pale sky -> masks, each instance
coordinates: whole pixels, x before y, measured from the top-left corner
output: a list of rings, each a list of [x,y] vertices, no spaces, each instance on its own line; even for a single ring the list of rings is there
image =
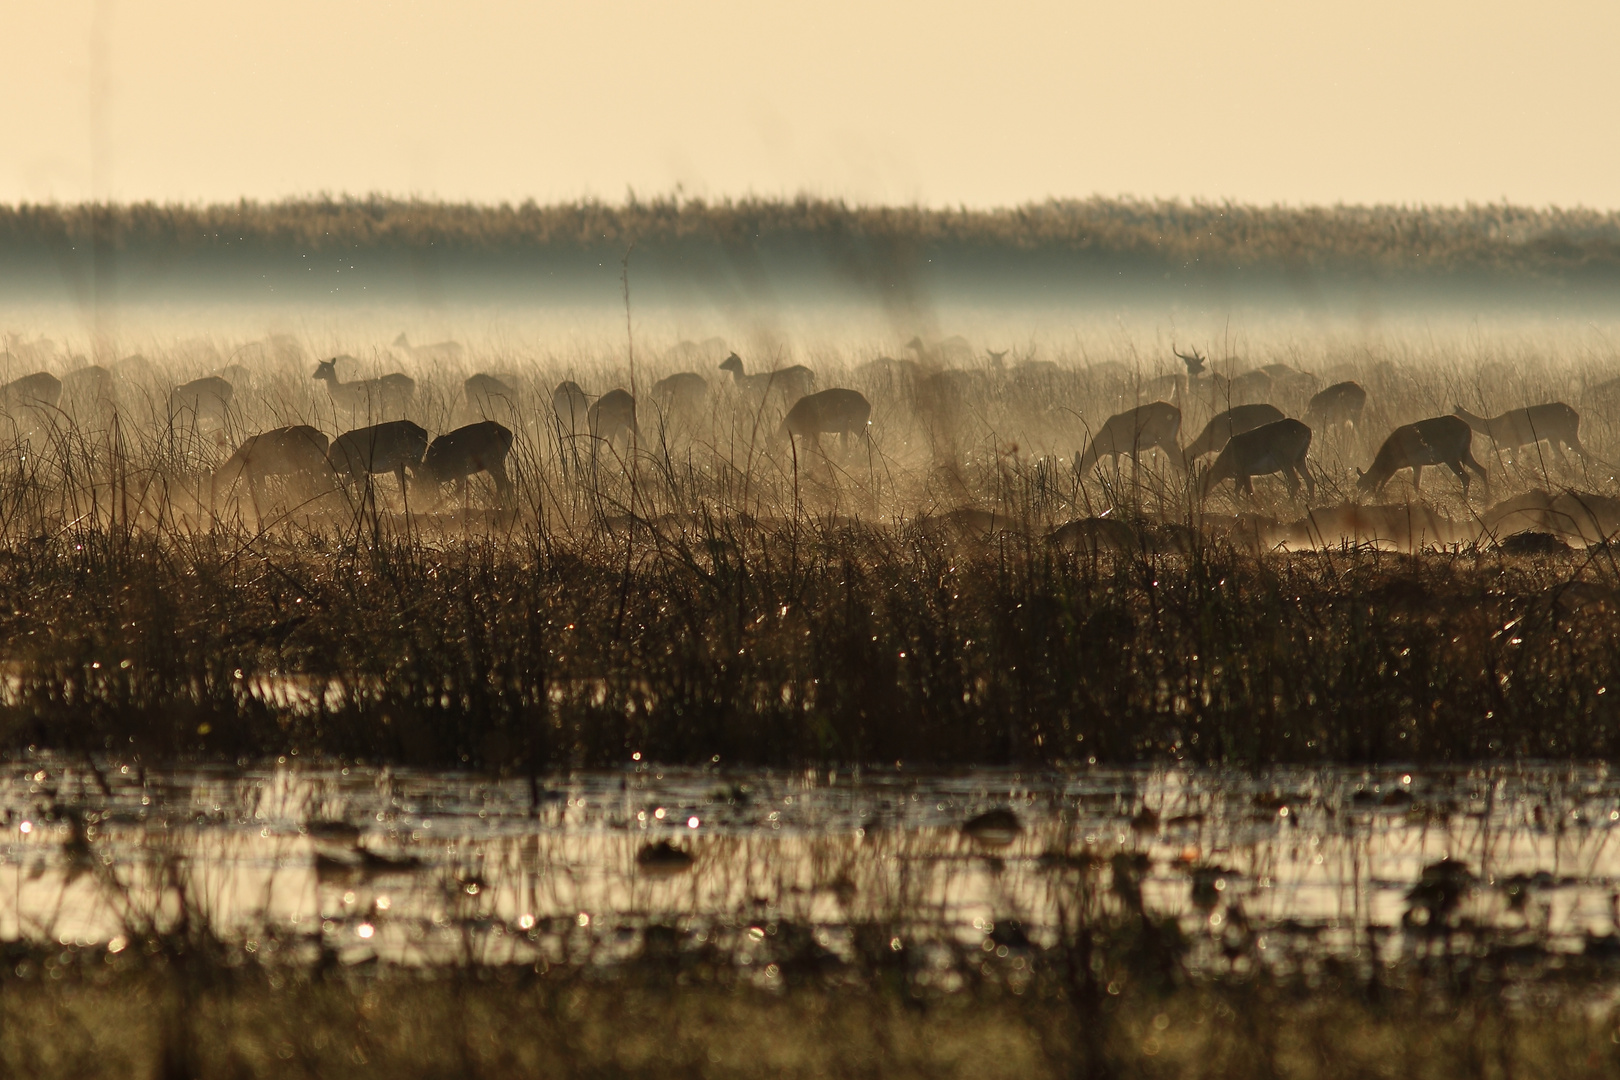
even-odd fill
[[[202,201],[368,192],[484,201],[666,194],[840,196],[856,201],[988,206],[1098,194],[1297,203],[1493,201],[1620,208],[1620,3],[1276,2],[1267,0],[933,3],[583,0],[569,5],[498,0],[258,0],[5,0],[0,5],[0,202],[109,198]]]

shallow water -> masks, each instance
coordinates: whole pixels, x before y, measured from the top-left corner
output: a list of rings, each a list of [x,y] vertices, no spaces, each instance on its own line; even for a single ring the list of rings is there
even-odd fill
[[[1173,768],[921,773],[908,769],[791,772],[647,767],[506,781],[389,769],[304,767],[294,760],[263,769],[157,772],[129,763],[39,757],[8,765],[0,777],[0,937],[123,949],[188,918],[240,949],[299,962],[324,955],[343,962],[617,963],[666,942],[777,976],[765,960],[791,935],[822,957],[848,956],[863,928],[885,926],[893,948],[957,955],[1052,942],[1081,889],[1100,910],[1131,891],[1115,878],[1119,854],[1135,857],[1144,909],[1181,923],[1193,967],[1222,964],[1222,942],[1237,930],[1292,957],[1398,958],[1424,945],[1428,912],[1413,886],[1442,858],[1467,868],[1454,918],[1508,944],[1529,944],[1541,962],[1613,949],[1620,899],[1620,783],[1603,768],[1524,767],[1444,770],[1283,769],[1260,774]],[[1022,830],[1005,845],[974,839],[961,828],[972,816],[1000,806],[1016,812]]]

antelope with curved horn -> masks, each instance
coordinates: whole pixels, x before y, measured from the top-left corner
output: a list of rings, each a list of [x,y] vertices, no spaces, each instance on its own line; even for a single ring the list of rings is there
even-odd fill
[[[428,432],[410,420],[398,420],[358,429],[345,433],[333,441],[327,456],[334,473],[346,486],[363,481],[372,474],[392,473],[397,477],[402,497],[406,496],[406,470],[419,468],[428,447]]]
[[[405,411],[414,397],[416,381],[401,373],[393,373],[374,379],[341,382],[337,373],[336,362],[343,357],[334,357],[320,362],[312,378],[325,382],[331,399],[335,405],[350,412],[371,415]]]
[[[1213,417],[1194,441],[1187,446],[1184,453],[1186,460],[1190,462],[1206,454],[1221,452],[1234,436],[1283,419],[1285,414],[1270,404],[1248,404],[1234,407]]]
[[[1252,477],[1282,472],[1291,498],[1297,495],[1301,474],[1309,496],[1315,497],[1315,483],[1306,461],[1312,437],[1311,429],[1297,419],[1283,418],[1234,435],[1217,457],[1203,483],[1202,494],[1206,499],[1216,484],[1228,479],[1234,480],[1239,491],[1253,495]]]
[[[1128,455],[1138,462],[1143,451],[1156,448],[1165,453],[1176,468],[1184,468],[1182,452],[1177,442],[1181,423],[1181,411],[1175,406],[1165,402],[1154,402],[1110,417],[1098,431],[1075,462],[1075,474],[1083,479],[1103,456],[1113,457],[1117,469],[1119,456]]]
[[[465,502],[469,477],[480,472],[488,472],[496,484],[498,503],[505,505],[513,489],[506,470],[506,461],[514,441],[513,432],[497,422],[488,420],[465,426],[435,438],[426,450],[420,469],[416,470],[417,485],[434,505],[442,501],[442,488],[445,483],[458,482]]]
[[[1516,462],[1521,448],[1534,447],[1544,441],[1549,444],[1562,463],[1567,463],[1566,446],[1574,450],[1584,463],[1588,456],[1578,437],[1579,415],[1572,407],[1559,401],[1509,411],[1492,418],[1480,417],[1458,406],[1454,410],[1454,415],[1462,419],[1472,430],[1489,438],[1501,449],[1510,452]]]
[[[847,449],[851,436],[864,439],[869,435],[871,406],[862,393],[851,389],[833,388],[800,398],[788,412],[777,433],[778,440],[797,438],[805,439],[818,448],[820,436],[824,434],[839,434],[843,448]]]
[[[1463,466],[1478,474],[1489,498],[1489,481],[1485,470],[1471,455],[1472,432],[1467,423],[1457,416],[1441,416],[1398,427],[1383,443],[1372,465],[1365,472],[1359,471],[1358,489],[1364,493],[1380,491],[1397,470],[1412,468],[1414,490],[1419,488],[1423,467],[1443,464],[1459,477],[1466,499],[1470,482]]]

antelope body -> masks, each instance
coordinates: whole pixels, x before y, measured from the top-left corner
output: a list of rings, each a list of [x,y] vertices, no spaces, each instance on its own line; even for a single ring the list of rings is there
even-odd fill
[[[742,359],[734,351],[719,366],[720,370],[731,373],[735,385],[745,392],[763,400],[773,393],[780,393],[787,401],[794,401],[813,392],[816,376],[812,370],[802,365],[796,365],[775,371],[750,375],[745,374]]]
[[[1181,421],[1181,412],[1176,406],[1165,402],[1154,402],[1110,417],[1092,439],[1075,463],[1076,474],[1083,478],[1103,456],[1113,457],[1117,466],[1119,456],[1128,454],[1137,461],[1144,450],[1157,448],[1164,452],[1178,468],[1183,466],[1182,452],[1177,443]]]
[[[1190,461],[1207,454],[1220,452],[1234,436],[1284,418],[1284,414],[1274,406],[1262,403],[1237,406],[1219,414],[1212,418],[1198,437],[1185,448],[1185,458]]]
[[[1140,539],[1134,530],[1124,522],[1111,518],[1089,517],[1070,521],[1053,529],[1048,535],[1048,542],[1060,549],[1076,553],[1094,555],[1109,551],[1120,554],[1129,554],[1141,548]]]
[[[222,485],[227,491],[243,479],[247,481],[257,514],[262,514],[265,479],[272,477],[289,477],[304,483],[307,493],[322,494],[331,489],[331,472],[327,457],[329,442],[323,433],[306,424],[270,430],[248,438],[213,475],[210,502],[213,506]]]
[[[484,373],[476,373],[465,380],[463,386],[465,400],[470,411],[486,419],[491,412],[512,410],[515,406],[517,391],[513,385],[499,377]]]
[[[60,399],[62,390],[62,382],[49,372],[41,371],[20,378],[0,387],[0,400],[8,407],[55,407]]]
[[[410,420],[398,420],[358,429],[345,433],[333,441],[327,457],[333,471],[346,485],[360,482],[372,474],[393,473],[398,479],[402,497],[406,496],[406,468],[414,470],[419,467],[428,448],[428,432]]]
[[[691,372],[679,372],[658,381],[653,388],[654,399],[665,414],[695,415],[701,412],[707,403],[709,394],[708,382],[701,375]]]
[[[445,341],[423,346],[414,346],[410,343],[406,334],[402,332],[393,342],[394,346],[402,349],[414,358],[420,360],[432,360],[455,361],[460,359],[464,351],[463,346],[456,341]]]
[[[192,423],[199,423],[206,417],[221,425],[225,422],[227,410],[234,395],[234,387],[228,380],[217,376],[206,376],[176,387],[169,396],[168,409],[171,420],[189,418]]]
[[[1285,418],[1234,435],[1217,457],[1203,483],[1203,493],[1206,497],[1216,484],[1227,479],[1234,480],[1240,491],[1253,495],[1252,476],[1283,472],[1290,496],[1297,494],[1301,473],[1309,495],[1314,496],[1315,484],[1305,461],[1313,437],[1310,428],[1297,419]]]
[[[1579,416],[1573,408],[1560,401],[1509,411],[1489,419],[1471,413],[1459,406],[1454,411],[1471,429],[1489,438],[1500,448],[1515,453],[1522,447],[1534,446],[1543,441],[1547,441],[1560,459],[1565,459],[1564,446],[1571,448],[1584,460],[1587,455],[1578,438]]]
[[[1319,426],[1327,427],[1347,424],[1359,426],[1367,397],[1366,391],[1354,381],[1345,381],[1330,386],[1313,395],[1306,408],[1305,419],[1308,423],[1313,421]]]
[[[444,483],[459,481],[464,497],[468,478],[480,472],[488,472],[496,483],[498,499],[504,503],[512,488],[506,469],[506,460],[513,444],[514,435],[508,428],[494,421],[487,420],[459,428],[434,439],[427,449],[417,473],[436,503]]]
[[[403,373],[392,373],[376,379],[341,382],[336,371],[338,357],[319,362],[313,378],[326,383],[329,394],[334,404],[351,412],[378,413],[401,412],[411,403],[415,392],[415,381]]]
[[[865,437],[869,430],[871,405],[862,394],[852,389],[832,388],[800,398],[788,412],[778,432],[778,438],[803,438],[818,446],[821,434],[838,434],[846,448],[851,436]]]
[[[1488,477],[1483,467],[1473,458],[1470,447],[1472,432],[1467,423],[1457,416],[1441,416],[1398,427],[1383,443],[1372,465],[1360,477],[1357,488],[1363,492],[1374,492],[1382,489],[1397,470],[1412,468],[1414,489],[1419,489],[1422,469],[1434,465],[1445,465],[1459,477],[1466,498],[1469,482],[1464,466],[1476,472],[1489,491]]]
[[[587,414],[587,422],[589,433],[593,438],[612,443],[622,434],[628,442],[631,435],[639,432],[636,419],[636,403],[634,397],[625,389],[615,389],[605,394],[589,407]]]
[[[590,406],[588,395],[574,381],[562,381],[554,390],[552,396],[553,411],[564,435],[578,435],[588,431],[588,417]]]

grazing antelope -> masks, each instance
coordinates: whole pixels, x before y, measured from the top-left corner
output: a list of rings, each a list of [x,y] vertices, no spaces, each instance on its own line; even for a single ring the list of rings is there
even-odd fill
[[[731,373],[736,386],[762,403],[772,394],[780,394],[786,401],[794,401],[813,392],[816,376],[812,370],[802,365],[795,365],[775,371],[750,375],[745,374],[742,359],[734,351],[719,366],[720,370]]]
[[[326,383],[329,394],[334,404],[352,413],[362,412],[367,415],[403,412],[414,398],[415,381],[403,373],[392,373],[379,378],[345,383],[340,381],[335,367],[340,356],[319,362],[313,378]]]
[[[843,447],[847,449],[851,436],[864,439],[869,433],[871,406],[867,399],[857,391],[843,388],[832,388],[800,398],[788,412],[777,434],[778,439],[804,438],[819,449],[819,439],[822,434],[839,434]]]
[[[1220,452],[1234,435],[1249,431],[1284,418],[1284,414],[1274,406],[1262,403],[1237,406],[1219,414],[1211,419],[1197,439],[1187,446],[1184,453],[1186,460],[1190,462],[1206,454]]]
[[[362,482],[372,474],[393,473],[399,482],[402,498],[406,496],[406,469],[417,470],[428,448],[428,432],[410,420],[396,420],[350,431],[333,440],[327,457],[335,476],[346,485]]]
[[[66,414],[81,422],[94,418],[106,422],[116,410],[116,387],[113,373],[101,365],[87,365],[69,372],[62,378],[59,406]]]
[[[1358,489],[1363,492],[1375,492],[1382,489],[1397,470],[1412,468],[1414,490],[1419,489],[1422,469],[1427,466],[1445,465],[1459,477],[1466,499],[1470,480],[1464,470],[1465,466],[1477,473],[1484,484],[1488,499],[1489,483],[1486,471],[1472,456],[1470,447],[1472,432],[1466,422],[1455,416],[1439,416],[1399,427],[1386,439],[1369,469],[1359,473]]]
[[[700,375],[692,372],[679,372],[658,381],[653,388],[654,400],[664,415],[695,416],[701,413],[707,404],[709,393],[708,381]]]
[[[1509,411],[1489,419],[1471,413],[1459,406],[1454,411],[1454,415],[1464,420],[1471,429],[1489,438],[1501,449],[1511,453],[1516,464],[1521,447],[1534,447],[1543,441],[1548,442],[1561,461],[1567,463],[1564,447],[1572,448],[1585,462],[1587,455],[1578,438],[1579,416],[1573,408],[1560,401]]]
[[[217,376],[206,376],[178,386],[169,394],[168,411],[171,423],[178,419],[199,425],[205,417],[222,426],[225,422],[227,411],[234,395],[234,387],[228,380]]]
[[[1119,456],[1128,455],[1139,462],[1142,451],[1155,448],[1165,453],[1177,468],[1183,467],[1182,452],[1177,443],[1181,421],[1181,411],[1175,406],[1165,402],[1154,402],[1110,417],[1092,439],[1075,463],[1076,476],[1084,478],[1103,456],[1113,457],[1117,469]]]
[[[1217,457],[1203,483],[1202,494],[1206,499],[1216,484],[1228,479],[1234,480],[1239,491],[1253,495],[1252,477],[1279,472],[1284,474],[1290,497],[1297,495],[1301,473],[1309,496],[1315,497],[1315,484],[1306,462],[1312,436],[1311,429],[1297,419],[1283,418],[1234,435]]]
[[[1197,390],[1201,396],[1215,403],[1224,403],[1229,406],[1261,401],[1270,395],[1274,376],[1264,369],[1257,369],[1229,378],[1207,369],[1207,358],[1193,348],[1191,356],[1182,354],[1172,346],[1172,353],[1185,364],[1187,371],[1186,381],[1189,392]],[[1301,374],[1288,367],[1290,373]]]
[[[48,372],[41,371],[20,378],[0,387],[0,401],[8,408],[41,407],[55,407],[60,399],[62,390],[62,382]]]
[[[1367,398],[1366,391],[1354,381],[1346,381],[1331,385],[1312,396],[1307,405],[1304,418],[1306,422],[1314,427],[1327,428],[1348,424],[1353,427],[1359,427]]]
[[[453,341],[445,341],[423,346],[413,346],[409,341],[406,334],[402,332],[392,343],[396,347],[403,349],[407,354],[419,361],[458,361],[465,350],[460,343]]]
[[[569,436],[583,434],[588,431],[589,397],[574,381],[562,381],[554,390],[552,396],[552,407],[563,434]]]
[[[615,389],[605,394],[591,405],[587,413],[587,424],[590,435],[595,439],[611,444],[622,434],[628,443],[632,434],[639,434],[636,416],[636,403],[634,398],[627,390]]]
[[[497,376],[484,373],[476,373],[465,380],[463,385],[464,395],[469,412],[486,419],[494,412],[511,413],[515,407],[518,392],[513,384]]]
[[[288,477],[290,483],[301,487],[304,496],[318,496],[331,491],[332,475],[327,457],[328,439],[323,433],[307,424],[274,429],[248,438],[213,475],[210,493],[210,510],[211,514],[222,486],[228,493],[240,480],[247,480],[256,515],[262,522],[264,502],[264,482],[271,477]]]
[[[1124,522],[1111,518],[1089,517],[1070,521],[1053,529],[1047,536],[1048,542],[1059,549],[1075,553],[1093,555],[1109,552],[1129,555],[1141,547],[1140,539],[1134,530]]]
[[[513,444],[514,434],[500,423],[487,420],[459,428],[436,438],[427,449],[416,477],[435,505],[441,500],[443,484],[454,481],[459,483],[464,501],[466,497],[468,478],[480,472],[488,472],[496,484],[498,501],[504,505],[513,488],[506,471],[506,460]]]

